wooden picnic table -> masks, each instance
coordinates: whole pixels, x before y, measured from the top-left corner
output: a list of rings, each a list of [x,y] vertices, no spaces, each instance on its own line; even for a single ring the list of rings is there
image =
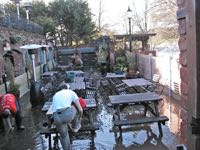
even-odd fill
[[[88,133],[88,130],[91,134],[91,138],[92,144],[93,146],[94,144],[95,131],[99,129],[99,125],[94,123],[93,116],[92,117],[93,112],[97,107],[97,105],[95,99],[84,99],[86,102],[87,103],[85,108],[83,109],[84,111],[83,115],[89,119],[89,124],[87,125],[82,125],[81,130],[80,128],[79,132],[83,132],[87,131]],[[52,137],[51,139],[51,134],[56,134],[54,135],[58,136],[58,130],[57,132],[56,127],[52,128],[48,128],[40,131],[40,134],[44,134],[48,139],[49,143],[49,149],[51,149],[51,145],[52,141],[51,142]],[[45,104],[43,106],[42,111],[45,112],[49,120],[50,117],[51,119],[52,113],[53,115],[52,110],[52,102],[45,102]],[[70,136],[71,138],[71,133]]]
[[[139,86],[145,86],[152,85],[152,82],[149,81],[143,78],[138,78],[134,79],[125,79],[121,81],[123,82],[130,87]]]
[[[70,85],[70,89],[73,90],[84,90],[85,88],[85,82],[81,81],[82,82],[73,82],[67,83]]]
[[[111,73],[107,73],[106,76],[106,78],[125,78],[126,76],[126,74],[125,73],[121,74]]]
[[[113,121],[114,125],[119,127],[120,134],[120,138],[122,141],[122,131],[121,126],[127,125],[131,125],[140,124],[157,122],[158,124],[159,131],[161,136],[163,135],[161,125],[161,123],[164,123],[169,120],[168,117],[164,116],[160,116],[159,110],[158,108],[158,104],[162,99],[162,97],[161,97],[154,92],[148,92],[146,93],[127,94],[123,95],[113,95],[109,96],[110,101],[116,111],[116,114],[118,119]],[[125,105],[135,107],[133,106],[139,105],[137,104],[143,105],[145,109],[144,110],[144,117],[138,119],[122,120],[120,116],[121,112],[121,110],[120,106]],[[147,117],[146,115],[147,111],[149,111],[151,112],[153,116],[151,117]],[[151,104],[153,104],[154,108],[152,108]],[[114,119],[115,119],[114,115],[113,118]]]
[[[52,102],[48,102],[50,101],[46,102],[45,103],[42,108],[42,110],[44,113],[45,111],[47,116],[53,115],[52,114]],[[83,99],[85,100],[87,104],[86,103],[86,108],[84,108],[89,110],[89,108],[96,108],[97,107],[95,99]]]
[[[66,73],[67,75],[71,73],[74,73],[75,75],[75,77],[84,77],[84,72],[80,70],[72,70],[70,71],[66,71]]]

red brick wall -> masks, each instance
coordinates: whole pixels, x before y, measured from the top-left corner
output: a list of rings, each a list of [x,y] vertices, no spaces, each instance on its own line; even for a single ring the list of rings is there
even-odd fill
[[[187,63],[188,65],[187,58],[187,46],[186,42],[187,38],[186,27],[186,4],[185,0],[177,0],[178,9],[177,13],[177,17],[179,25],[178,31],[180,35],[179,42],[178,41],[180,51],[180,55],[179,57],[181,66],[180,70],[181,86],[180,85],[181,93],[181,103],[182,107],[180,111],[181,123],[180,122],[181,137],[182,143],[186,144],[187,142],[186,138],[187,136],[188,115],[187,105],[188,97],[188,84],[187,67]]]

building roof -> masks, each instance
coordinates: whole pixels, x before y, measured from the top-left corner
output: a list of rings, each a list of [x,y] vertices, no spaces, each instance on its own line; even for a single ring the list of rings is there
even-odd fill
[[[96,48],[94,47],[81,47],[81,48],[62,48],[58,49],[58,52],[62,54],[72,54],[76,51],[74,50],[76,49],[81,53],[92,53],[96,52]]]

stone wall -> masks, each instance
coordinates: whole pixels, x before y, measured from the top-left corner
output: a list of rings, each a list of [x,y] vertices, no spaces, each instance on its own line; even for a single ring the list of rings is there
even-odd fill
[[[14,61],[15,72],[15,76],[18,76],[24,73],[25,72],[25,68],[24,55],[26,50],[21,50],[20,47],[21,46],[25,44],[36,43],[40,44],[43,41],[45,41],[44,36],[40,34],[32,33],[27,32],[14,29],[0,26],[0,33],[2,36],[0,43],[1,44],[0,51],[0,85],[2,82],[2,78],[1,78],[4,73],[4,66],[3,64],[5,63],[3,59],[3,57],[6,53],[10,53],[8,54],[11,55]],[[16,43],[12,43],[11,38],[13,38],[14,37],[21,38]],[[36,56],[36,64],[38,64],[38,59],[37,61],[38,56]],[[11,49],[15,49],[14,51]]]

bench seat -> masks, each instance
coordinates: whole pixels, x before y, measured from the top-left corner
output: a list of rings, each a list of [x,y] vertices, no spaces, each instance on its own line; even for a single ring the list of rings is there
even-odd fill
[[[79,131],[79,132],[92,131],[99,130],[99,125],[97,124],[93,125],[86,125],[82,126],[80,130]],[[40,130],[40,134],[44,134],[48,135],[49,134],[54,134],[59,132],[56,130],[56,127],[52,128],[45,128]]]
[[[45,138],[48,138],[49,149],[53,149],[51,148],[52,144],[51,146],[52,142],[51,135],[54,134],[55,134],[55,137],[57,137],[56,139],[58,139],[58,135],[58,131],[57,131],[56,127],[52,127],[54,128],[49,128],[41,129],[40,132],[41,135],[45,135]],[[80,130],[79,129],[78,133],[81,132],[89,131],[91,135],[91,140],[93,145],[94,145],[94,141],[95,131],[98,130],[99,130],[99,125],[97,124],[93,124],[95,125],[86,125],[82,126]],[[72,142],[72,137],[73,137],[72,135],[74,134],[70,134],[73,132],[69,131],[70,137],[70,142]]]
[[[133,125],[140,124],[151,123],[156,122],[160,122],[164,124],[166,124],[164,123],[170,119],[166,116],[161,116],[159,117],[143,117],[138,119],[128,120],[117,120],[113,121],[114,125],[117,126]]]

